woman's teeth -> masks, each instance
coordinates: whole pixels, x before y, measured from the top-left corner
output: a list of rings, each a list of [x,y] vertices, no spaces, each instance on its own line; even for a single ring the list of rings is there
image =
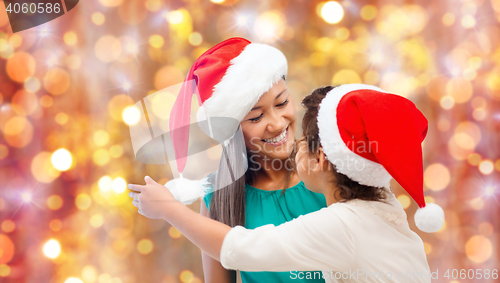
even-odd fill
[[[272,138],[268,139],[264,139],[265,142],[271,142],[273,143],[282,141],[285,137],[287,132],[287,129],[284,129],[286,130],[282,132],[279,136]]]

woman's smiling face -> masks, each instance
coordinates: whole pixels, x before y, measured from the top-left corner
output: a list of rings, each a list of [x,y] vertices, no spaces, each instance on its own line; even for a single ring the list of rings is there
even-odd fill
[[[242,130],[249,155],[257,154],[262,158],[278,159],[282,160],[289,157],[294,147],[294,134],[296,118],[295,117],[296,113],[292,98],[286,87],[284,79],[277,83],[268,91],[261,96],[259,100],[249,113],[245,117],[241,123]]]

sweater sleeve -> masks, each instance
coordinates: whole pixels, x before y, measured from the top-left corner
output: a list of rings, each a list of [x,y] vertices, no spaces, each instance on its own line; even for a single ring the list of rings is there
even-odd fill
[[[244,271],[291,271],[324,270],[341,271],[348,270],[354,262],[356,254],[355,243],[355,237],[346,224],[352,214],[348,208],[339,206],[335,209],[327,208],[302,216],[278,226],[270,224],[250,230],[240,226],[235,227],[226,235],[221,248],[220,262],[227,269],[238,269]]]

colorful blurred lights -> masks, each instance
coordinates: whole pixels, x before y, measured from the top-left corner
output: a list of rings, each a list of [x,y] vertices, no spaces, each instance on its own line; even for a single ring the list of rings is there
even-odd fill
[[[23,193],[21,193],[21,198],[23,201],[23,202],[27,203],[31,202],[32,198],[32,197],[31,193],[25,192]]]
[[[479,197],[472,199],[470,202],[470,206],[475,210],[481,210],[484,206],[484,202],[482,198],[480,197]]]
[[[60,231],[62,228],[62,221],[58,219],[54,219],[49,222],[49,228],[53,231]]]
[[[30,92],[34,93],[38,91],[40,89],[41,85],[40,81],[37,78],[31,77],[24,81],[24,88]]]
[[[66,149],[64,148],[60,148],[53,153],[51,159],[52,164],[57,170],[62,171],[66,171],[71,167],[73,160],[71,153]]]
[[[467,15],[462,18],[461,23],[464,28],[469,29],[475,27],[476,23],[476,21],[474,17],[470,15]]]
[[[123,155],[123,149],[121,145],[113,145],[109,150],[109,155],[114,158],[117,158]]]
[[[435,191],[439,191],[445,189],[449,185],[451,178],[450,173],[447,167],[439,163],[435,163],[430,165],[425,169],[424,174],[424,184],[430,189]]]
[[[45,26],[43,27],[39,30],[38,35],[43,38],[47,37],[50,33],[50,29],[47,27]]]
[[[455,133],[453,137],[455,139],[455,143],[461,148],[467,150],[472,150],[474,149],[476,145],[473,138],[468,134],[463,132],[457,132],[459,133]]]
[[[98,149],[94,152],[92,157],[95,164],[101,166],[103,166],[109,162],[110,160],[109,152],[106,150],[102,148]]]
[[[48,208],[51,210],[57,210],[61,208],[63,204],[63,199],[58,195],[50,195],[46,202]]]
[[[2,230],[6,233],[9,233],[15,230],[16,225],[15,224],[12,220],[8,219],[7,219],[3,221],[1,225]],[[0,256],[1,258],[1,253]]]
[[[119,194],[125,192],[127,183],[126,182],[122,177],[118,177],[114,179],[108,176],[104,176],[99,179],[98,184],[99,189],[103,192],[107,192],[113,190],[114,192]]]
[[[80,279],[75,277],[70,277],[68,278],[63,282],[66,283],[83,283],[85,282]]]
[[[482,157],[477,153],[471,153],[467,158],[470,165],[474,166],[478,166],[480,164]]]
[[[59,125],[63,125],[67,123],[69,119],[68,115],[62,112],[61,112],[57,114],[56,113],[55,119],[56,123],[61,124]]]
[[[426,254],[430,254],[432,251],[432,245],[430,243],[424,242],[424,250]]]
[[[344,10],[341,5],[337,2],[333,1],[329,1],[329,2],[324,3],[321,9],[321,16],[327,23],[331,24],[335,24],[341,21],[344,15]]]
[[[60,243],[56,240],[55,239],[51,239],[45,243],[43,247],[43,252],[46,257],[51,258],[53,259],[58,257],[60,255],[61,249]]]
[[[374,19],[376,17],[378,10],[377,12],[377,7],[376,7],[372,5],[366,5],[361,9],[360,14],[361,18],[366,21],[370,21]]]
[[[141,239],[137,244],[137,251],[141,254],[145,255],[151,253],[151,252],[153,249],[153,243],[151,240],[147,239]]]
[[[124,109],[122,113],[122,118],[125,123],[130,126],[134,125],[138,123],[140,119],[140,112],[138,108],[134,106],[129,106]]]
[[[494,249],[490,240],[483,236],[479,235],[475,235],[470,238],[467,242],[465,246],[465,251],[467,256],[472,262],[476,263],[480,263],[484,262],[490,258]]]
[[[115,191],[117,193],[123,193],[126,189],[126,182],[123,178],[119,177],[116,177],[112,182],[112,186],[111,184],[113,191]]]
[[[397,199],[400,203],[403,208],[403,209],[407,209],[411,204],[411,200],[410,199],[407,195],[403,194],[402,194],[398,196]]]
[[[171,24],[175,25],[180,24],[184,21],[184,16],[182,12],[180,11],[172,11],[167,14],[167,21]]]
[[[275,11],[266,11],[259,16],[256,20],[254,26],[254,32],[261,40],[269,42],[274,41],[278,38],[282,36],[284,32],[284,20],[282,16],[279,12]]]
[[[490,185],[491,186],[487,186],[484,191],[485,195],[488,196],[494,196],[495,194],[496,188],[494,186]]]
[[[445,96],[440,100],[440,104],[442,108],[447,110],[452,109],[455,103],[454,98],[450,96]]]
[[[194,32],[190,34],[189,39],[190,44],[194,46],[199,46],[202,42],[203,39],[201,34],[197,32]]]
[[[488,175],[492,173],[494,169],[494,165],[492,161],[490,160],[483,160],[479,165],[479,170],[482,174],[487,175]]]
[[[171,226],[168,231],[169,234],[171,238],[176,239],[180,238],[182,235],[175,227]]]
[[[72,46],[76,44],[78,40],[78,38],[75,32],[71,31],[64,33],[63,39],[66,44],[70,46]]]
[[[455,18],[454,14],[450,13],[447,13],[443,15],[442,19],[442,23],[446,26],[451,26],[455,22]]]
[[[129,37],[124,37],[123,39],[125,43],[124,44],[124,51],[130,54],[135,55],[139,52],[139,49],[137,43],[133,38]]]
[[[149,44],[154,48],[161,48],[164,44],[164,40],[162,36],[156,34],[149,37]],[[182,13],[181,14],[182,16]]]
[[[125,91],[129,91],[131,89],[132,85],[129,81],[124,81],[122,84],[122,89]]]
[[[82,278],[87,282],[95,282],[97,277],[97,271],[95,267],[91,265],[86,265],[82,270]]]
[[[98,182],[98,186],[101,191],[106,192],[112,190],[112,184],[113,180],[108,176],[104,176],[100,178]]]
[[[80,210],[85,210],[89,208],[91,206],[92,202],[90,196],[84,193],[80,193],[75,199],[75,203],[76,207]]]
[[[95,228],[101,227],[103,225],[104,221],[104,219],[102,215],[100,214],[96,214],[92,216],[89,221],[90,221],[90,225]]]
[[[247,16],[239,15],[238,17],[237,15],[236,22],[238,26],[246,26],[248,22],[248,18]]]
[[[380,64],[384,62],[384,57],[382,53],[380,52],[375,52],[368,57],[370,57],[370,61],[374,64]]]
[[[106,145],[109,141],[109,134],[104,130],[99,130],[95,132],[93,136],[94,143],[99,146],[101,146]]]
[[[194,279],[194,275],[191,271],[187,270],[183,270],[179,275],[181,282],[185,283],[192,282]]]
[[[5,277],[9,276],[10,272],[11,272],[11,268],[7,265],[5,264],[1,264],[0,267],[0,275],[1,277]]]
[[[95,25],[99,26],[103,24],[104,24],[105,20],[105,16],[101,13],[100,12],[96,12],[91,15],[91,20]]]

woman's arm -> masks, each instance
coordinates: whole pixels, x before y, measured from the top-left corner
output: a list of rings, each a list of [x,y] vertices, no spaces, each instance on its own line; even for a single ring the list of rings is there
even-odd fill
[[[202,258],[205,282],[206,283],[236,283],[236,271],[232,270],[228,270],[223,267],[220,262],[214,259],[207,254],[202,251]],[[200,214],[208,218],[208,211],[206,207],[205,203],[202,198],[200,208]]]

